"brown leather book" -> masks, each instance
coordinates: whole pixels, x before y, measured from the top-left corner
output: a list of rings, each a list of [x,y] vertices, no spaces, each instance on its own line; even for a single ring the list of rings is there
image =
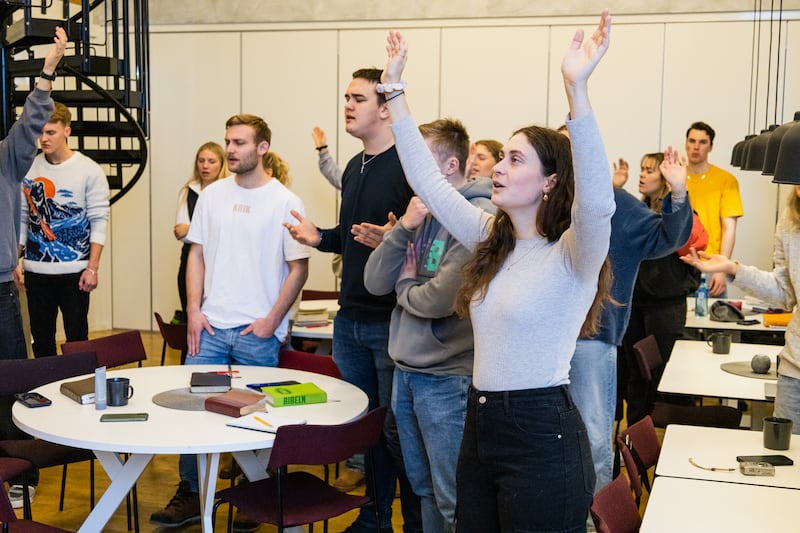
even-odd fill
[[[231,389],[223,394],[210,397],[205,400],[205,409],[214,412],[234,417],[238,417],[255,412],[262,412],[266,411],[266,395],[254,391],[242,389]]]

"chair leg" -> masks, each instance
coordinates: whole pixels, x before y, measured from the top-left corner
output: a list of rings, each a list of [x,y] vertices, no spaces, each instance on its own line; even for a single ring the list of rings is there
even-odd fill
[[[133,501],[133,507],[134,529],[134,533],[139,533],[140,530],[139,526],[138,503],[138,497],[136,484],[134,484],[131,493]]]
[[[127,531],[131,531],[133,526],[132,519],[132,508],[131,495],[129,492],[126,496],[126,505],[127,527]]]
[[[95,506],[95,461],[93,458],[90,462],[90,509],[93,510]]]
[[[65,492],[65,487],[67,471],[67,464],[64,464],[62,468],[62,477],[60,494],[59,511],[63,511]]]
[[[32,512],[30,498],[28,491],[29,483],[27,473],[22,473],[23,497],[23,516],[25,519],[32,520]]]
[[[166,340],[164,340],[162,344],[162,348],[161,361],[160,365],[163,366],[164,366],[165,361],[166,345],[167,347]]]

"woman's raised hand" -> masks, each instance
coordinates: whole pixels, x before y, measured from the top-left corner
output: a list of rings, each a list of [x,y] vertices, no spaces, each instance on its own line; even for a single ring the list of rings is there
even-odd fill
[[[576,31],[566,54],[562,62],[561,70],[566,84],[580,84],[586,82],[594,69],[606,52],[610,44],[611,18],[608,9],[604,9],[601,14],[599,23],[597,28],[590,38],[584,43],[584,31],[580,29]]]
[[[385,67],[381,76],[381,82],[385,84],[397,83],[400,82],[407,60],[408,45],[400,32],[392,30],[388,33],[386,49],[387,51],[387,62]]]
[[[673,197],[676,195],[682,198],[686,193],[686,182],[687,176],[686,163],[686,159],[680,157],[678,151],[669,145],[664,152],[664,159],[659,166],[659,170],[669,184]]]

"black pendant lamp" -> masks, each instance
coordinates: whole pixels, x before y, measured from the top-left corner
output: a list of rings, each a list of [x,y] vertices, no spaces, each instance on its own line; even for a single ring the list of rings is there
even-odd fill
[[[744,157],[746,153],[747,144],[757,136],[753,134],[744,136],[746,137],[737,143],[732,150],[731,165],[738,167],[742,166]]]
[[[764,158],[763,170],[762,174],[769,176],[774,175],[778,154],[781,144],[783,138],[788,131],[800,121],[800,110],[794,113],[794,121],[786,123],[774,130],[770,136],[766,151]]]
[[[795,122],[793,126],[786,131],[782,138],[775,168],[773,183],[796,185],[800,185],[800,122]]]
[[[766,151],[772,132],[779,127],[776,125],[770,125],[767,129],[761,130],[760,134],[750,141],[747,147],[747,153],[742,165],[742,170],[755,170],[759,171],[763,169],[764,162]]]

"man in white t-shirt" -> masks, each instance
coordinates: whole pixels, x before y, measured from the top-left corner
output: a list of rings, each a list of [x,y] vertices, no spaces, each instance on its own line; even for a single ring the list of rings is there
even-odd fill
[[[187,238],[192,244],[187,263],[188,364],[232,364],[277,366],[279,349],[288,333],[288,312],[307,279],[309,249],[295,241],[282,227],[283,222],[296,222],[290,211],[304,212],[302,201],[279,182],[266,174],[261,162],[270,145],[271,133],[265,121],[257,116],[243,114],[231,117],[226,124],[225,146],[228,166],[234,177],[208,185],[199,198]],[[196,457],[183,454],[180,461],[180,484],[176,494],[164,510],[152,514],[151,521],[164,527],[176,527],[200,519]]]

